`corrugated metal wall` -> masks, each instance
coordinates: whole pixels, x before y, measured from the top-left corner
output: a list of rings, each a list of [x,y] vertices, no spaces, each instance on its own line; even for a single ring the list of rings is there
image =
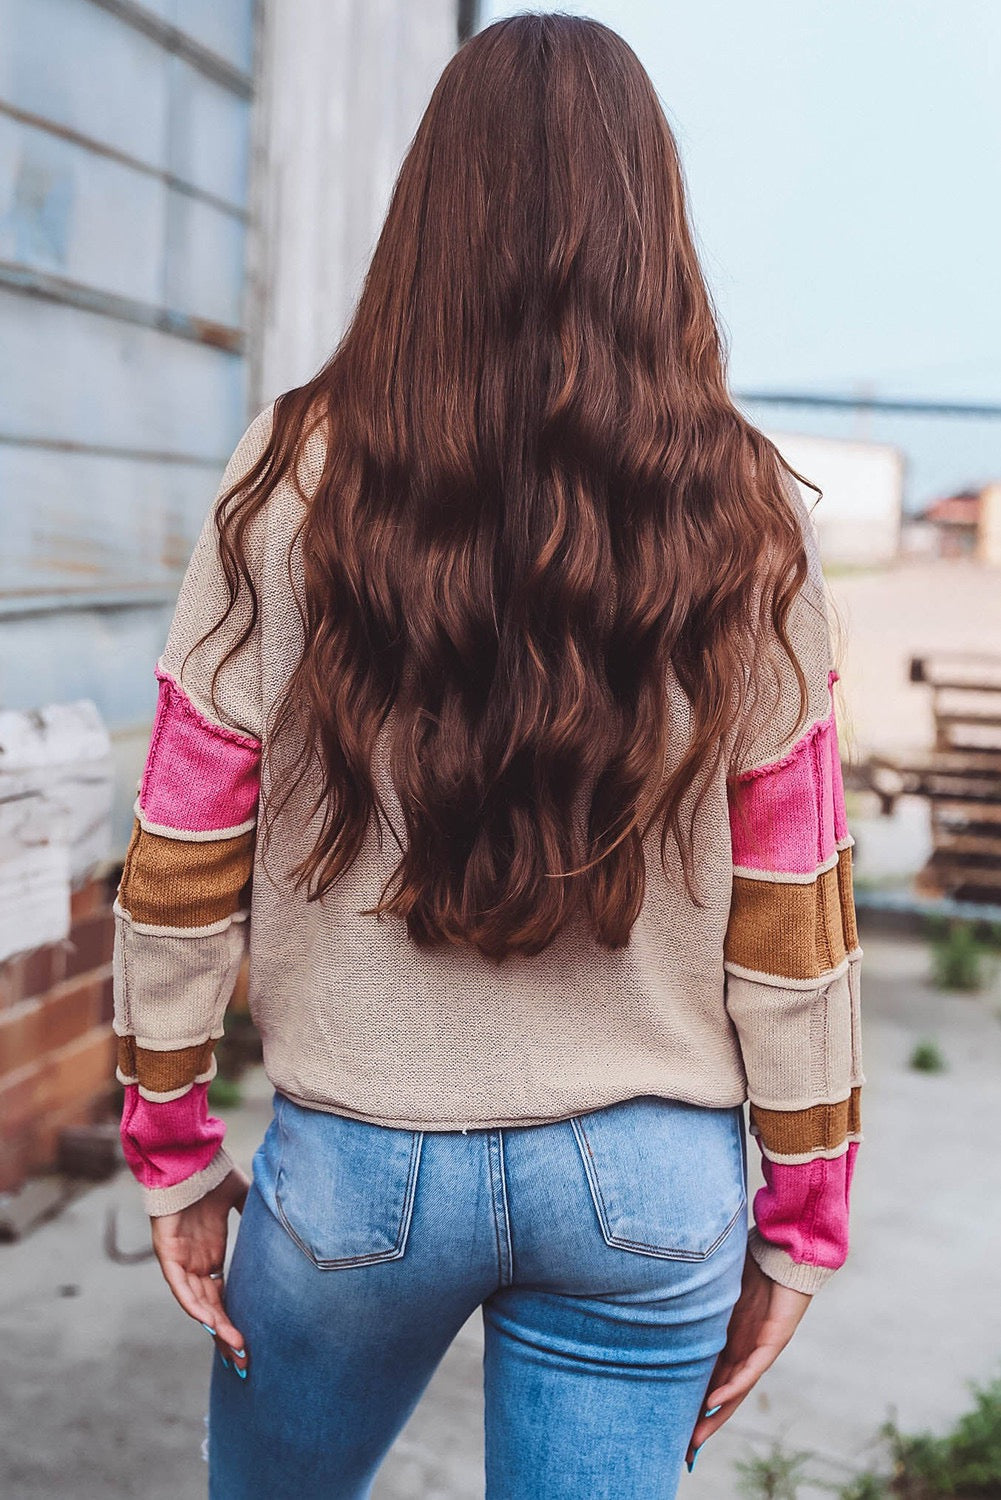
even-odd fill
[[[155,699],[152,665],[164,641],[179,578],[224,466],[249,415],[286,387],[306,379],[335,344],[357,293],[400,160],[460,29],[475,25],[475,5],[433,0],[0,0],[0,708],[27,708],[84,697],[94,699],[111,730],[118,768],[116,838],[123,849]]]
[[[151,665],[162,643],[179,572],[246,415],[245,281],[255,0],[0,0],[0,705],[17,708],[86,696],[95,700],[116,738],[126,796],[142,747],[154,698]]]

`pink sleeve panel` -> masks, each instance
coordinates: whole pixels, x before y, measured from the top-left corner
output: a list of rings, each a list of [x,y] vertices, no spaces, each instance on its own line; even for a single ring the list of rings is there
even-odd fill
[[[158,667],[159,693],[157,710],[139,796],[140,811],[146,824],[196,836],[228,832],[254,823],[259,791],[260,745],[256,739],[206,719],[170,675]]]
[[[173,1187],[207,1168],[222,1145],[225,1132],[224,1122],[208,1114],[207,1095],[209,1084],[196,1084],[180,1098],[166,1102],[151,1102],[142,1098],[136,1084],[125,1085],[125,1099],[121,1123],[121,1138],[126,1161],[139,1183],[146,1189],[159,1190]]]
[[[859,1142],[852,1141],[844,1152],[833,1158],[819,1157],[805,1163],[779,1164],[762,1155],[762,1169],[766,1182],[755,1195],[753,1208],[755,1221],[762,1236],[797,1262],[832,1269],[839,1268],[847,1258],[849,1246],[849,1202],[851,1183]]]
[[[777,760],[742,773],[732,791],[730,820],[734,865],[739,868],[807,876],[832,859],[838,846],[848,837],[848,825],[833,702],[829,715],[809,728],[786,755]],[[828,680],[829,690],[839,675],[832,668]]]

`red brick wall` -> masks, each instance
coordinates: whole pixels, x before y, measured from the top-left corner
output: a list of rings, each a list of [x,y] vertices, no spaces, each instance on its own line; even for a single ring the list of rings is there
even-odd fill
[[[59,1133],[64,1126],[86,1124],[109,1116],[119,1091],[115,1082],[111,964],[113,939],[112,886],[96,879],[73,894],[71,934],[67,942],[42,947],[0,963],[0,1191],[16,1190],[30,1174],[55,1164]]]

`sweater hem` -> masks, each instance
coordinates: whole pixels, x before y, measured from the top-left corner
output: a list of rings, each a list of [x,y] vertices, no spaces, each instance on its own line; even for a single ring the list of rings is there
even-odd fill
[[[746,1102],[746,1092],[732,1100],[707,1100],[682,1096],[678,1093],[658,1094],[645,1090],[632,1094],[617,1095],[604,1100],[584,1103],[550,1114],[518,1115],[504,1114],[443,1120],[430,1120],[425,1117],[384,1115],[356,1109],[342,1103],[324,1102],[298,1093],[268,1077],[276,1091],[301,1107],[344,1116],[361,1122],[397,1129],[430,1133],[464,1132],[470,1130],[509,1129],[563,1123],[614,1105],[641,1098],[660,1098],[668,1102],[691,1104],[704,1108],[733,1109]]]

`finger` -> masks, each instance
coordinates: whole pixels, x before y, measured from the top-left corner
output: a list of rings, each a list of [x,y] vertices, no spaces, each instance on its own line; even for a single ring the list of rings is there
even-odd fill
[[[729,1378],[722,1384],[715,1387],[706,1397],[706,1406],[726,1405],[735,1401],[742,1400],[776,1359],[779,1351],[771,1346],[758,1346],[736,1368]]]
[[[228,1316],[223,1297],[223,1281],[212,1278],[201,1278],[203,1299],[211,1311],[211,1316],[206,1320],[212,1327],[220,1340],[227,1345],[239,1367],[246,1365],[246,1346],[242,1333]]]
[[[733,1405],[728,1409],[713,1401],[710,1393],[727,1382],[738,1367],[738,1361],[728,1357],[728,1352],[725,1347],[718,1357],[714,1371],[701,1406],[699,1416],[693,1428],[687,1451],[686,1462],[691,1460],[694,1450],[702,1445],[707,1438],[721,1426],[736,1407]]]
[[[178,1262],[162,1255],[159,1259],[161,1271],[176,1300],[184,1311],[195,1320],[201,1322],[207,1321],[205,1314],[211,1310],[203,1305],[199,1293],[191,1286],[189,1276],[185,1268]]]
[[[189,1297],[192,1304],[197,1310],[197,1315],[200,1322],[211,1327],[215,1331],[215,1319],[216,1309],[205,1293],[205,1282],[209,1279],[189,1269],[185,1269],[184,1274]]]
[[[696,1449],[701,1447],[707,1439],[722,1427],[740,1404],[740,1400],[720,1405],[711,1405],[706,1408],[706,1412],[712,1411],[712,1417],[703,1414],[696,1423],[691,1436],[686,1456],[686,1462],[691,1460]]]
[[[220,1290],[221,1282],[208,1275],[204,1276],[189,1272],[185,1274],[191,1305],[197,1308],[201,1325],[214,1336],[217,1350],[225,1363],[236,1368],[241,1377],[245,1379],[248,1362],[248,1353],[243,1338],[226,1314]]]

